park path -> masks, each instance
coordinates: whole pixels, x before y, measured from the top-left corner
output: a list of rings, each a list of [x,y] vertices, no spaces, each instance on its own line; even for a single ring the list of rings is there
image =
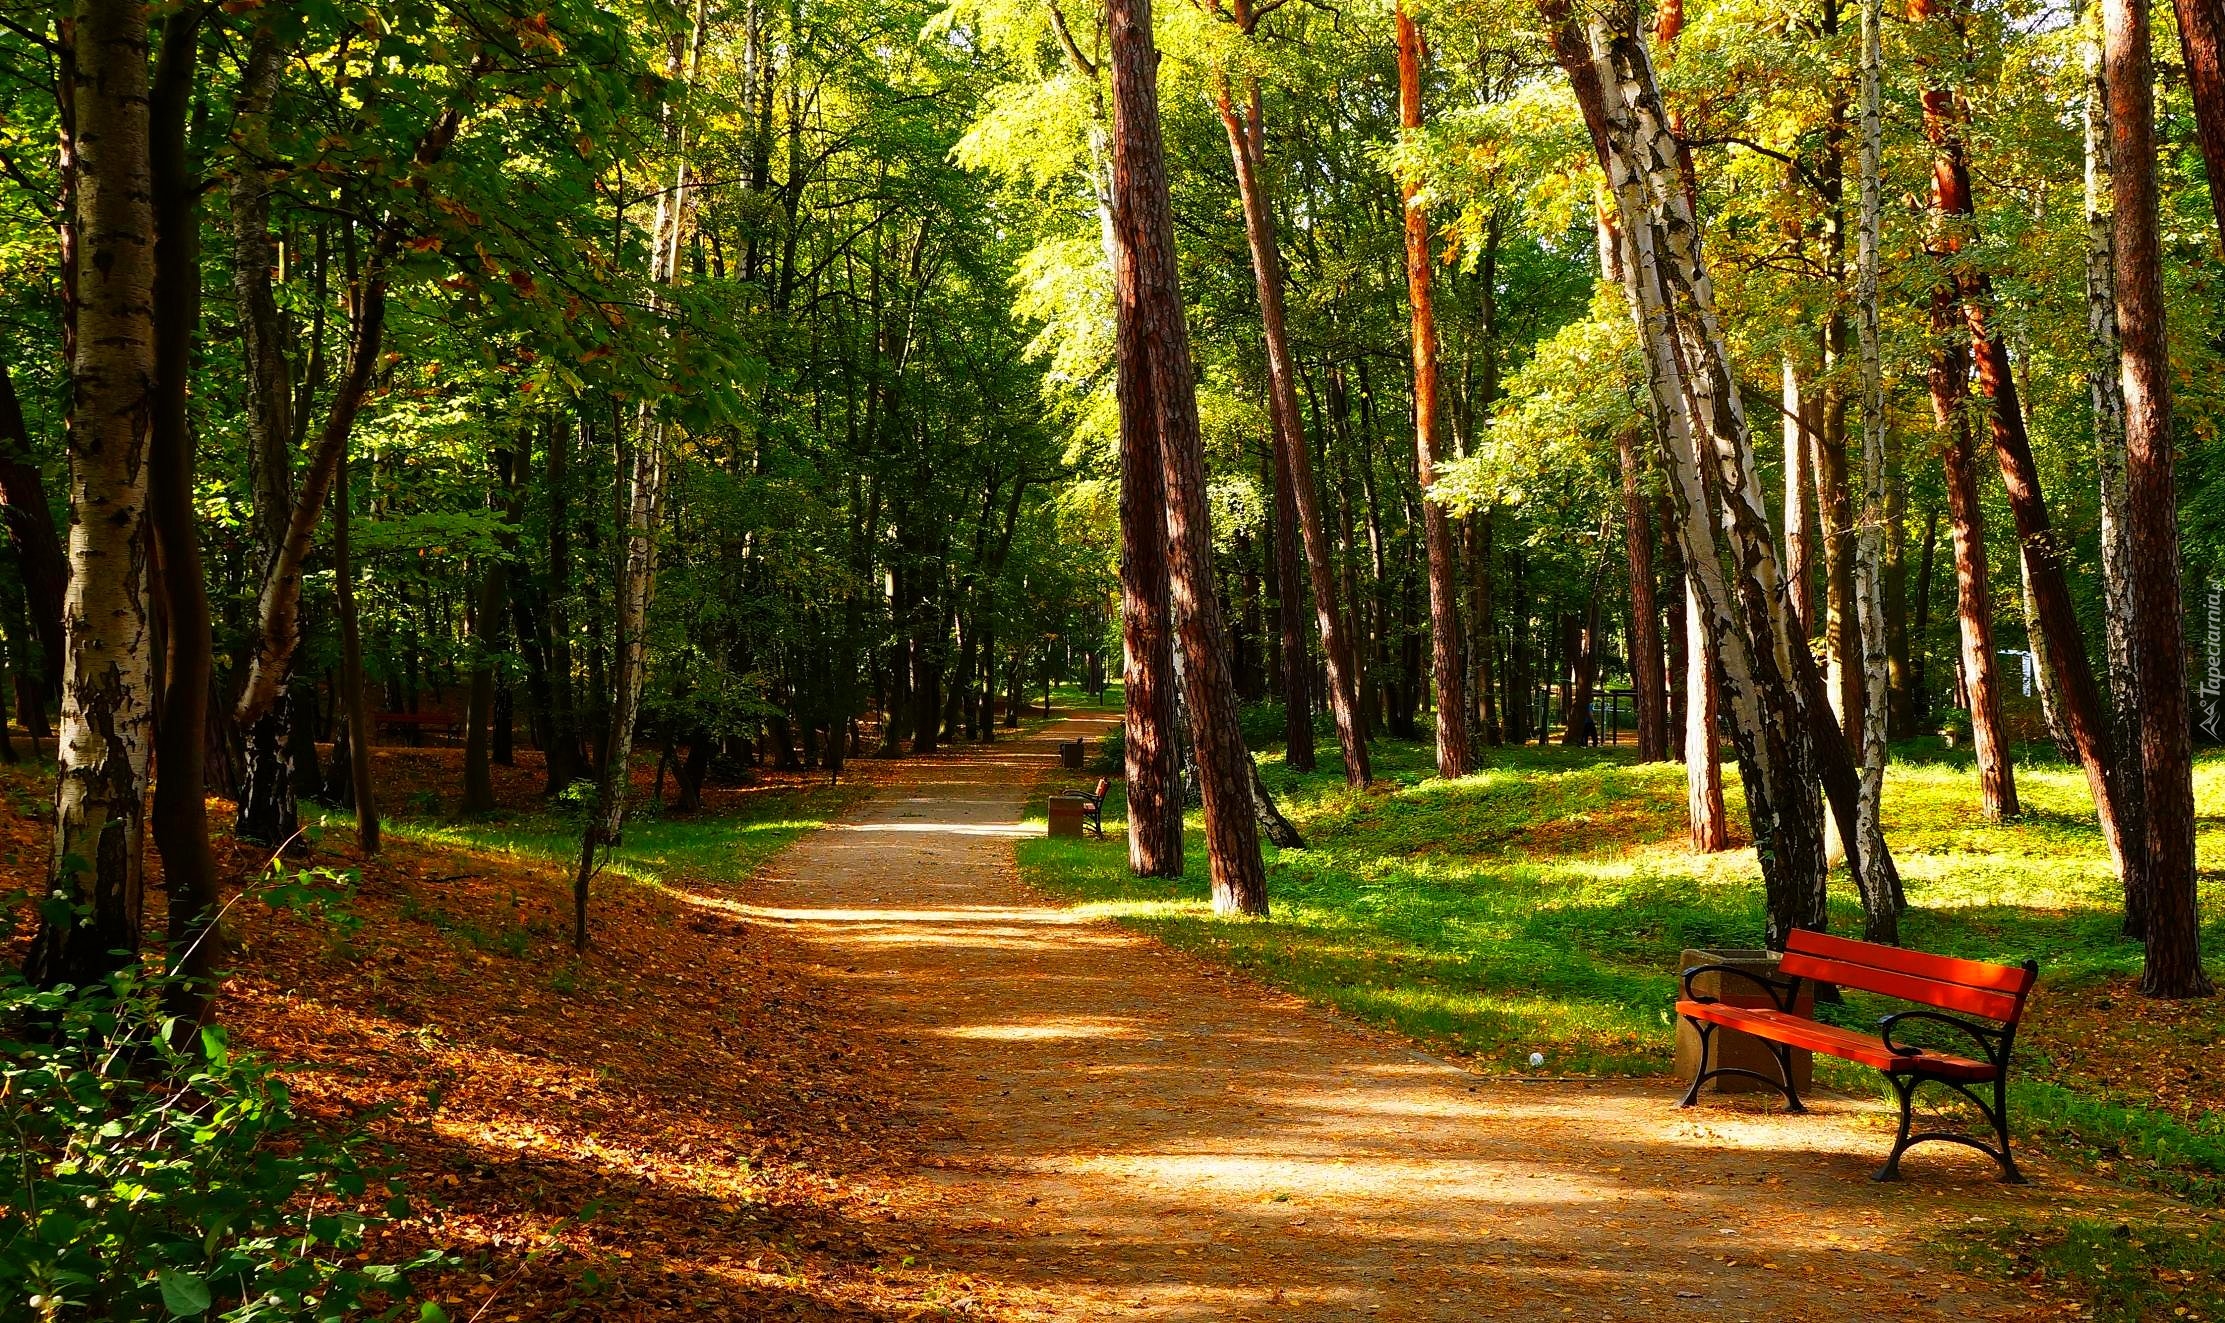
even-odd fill
[[[2033,1204],[2057,1206],[2087,1198],[2043,1164],[2021,1191],[1994,1185],[1982,1160],[1941,1145],[1918,1150],[1898,1188],[1868,1181],[1888,1138],[1868,1104],[1825,1099],[1805,1118],[1724,1105],[1679,1112],[1666,1082],[1521,1084],[1478,1077],[1376,1032],[1041,897],[1017,882],[1011,848],[1028,791],[1053,771],[1052,740],[1104,731],[1105,720],[1081,716],[990,748],[925,759],[899,772],[853,815],[794,844],[758,878],[749,912],[831,988],[829,1002],[895,1076],[919,1168],[899,1175],[895,1235],[926,1266],[972,1281],[970,1306],[997,1317],[1069,1320],[1615,1318],[1720,1320],[1991,1319],[2065,1315],[2018,1288],[1958,1274],[1912,1238]]]

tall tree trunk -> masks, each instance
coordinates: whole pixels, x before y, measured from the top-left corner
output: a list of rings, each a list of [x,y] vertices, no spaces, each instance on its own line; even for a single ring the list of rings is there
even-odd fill
[[[161,715],[155,734],[156,781],[151,812],[152,835],[163,862],[170,974],[177,976],[166,991],[166,1010],[196,1026],[209,1015],[220,948],[213,925],[219,902],[214,860],[209,845],[202,761],[212,672],[212,630],[194,507],[195,445],[187,413],[188,380],[200,313],[199,186],[186,140],[203,9],[190,5],[165,17],[148,107],[155,252],[153,295],[154,380],[148,490],[166,638]]]
[[[620,840],[630,785],[632,741],[646,676],[648,611],[654,588],[657,532],[661,519],[668,460],[666,426],[646,400],[637,413],[637,431],[628,464],[621,464],[622,498],[615,553],[611,702],[594,811],[583,828],[579,860],[573,877],[573,945],[583,951],[588,944],[587,909],[597,850],[613,850]],[[676,107],[668,109],[664,137],[674,163],[672,185],[658,196],[650,274],[652,311],[670,312],[669,288],[678,278],[679,256],[689,198],[690,174],[683,121]],[[707,0],[696,0],[690,34],[684,49],[675,41],[668,62],[668,77],[684,91],[698,80],[705,38]]]
[[[2142,877],[2148,908],[2141,992],[2147,996],[2176,998],[2208,995],[2213,990],[2200,961],[2187,673],[2180,587],[2180,548],[2158,214],[2151,40],[2147,0],[2104,0],[2104,68],[2110,113],[2115,291],[2125,409],[2127,511],[2132,558],[2135,656],[2142,702],[2141,771],[2146,820]]]
[[[2041,704],[2043,720],[2050,740],[2065,762],[2076,762],[2077,751],[2064,720],[2056,670],[2048,653],[2044,631],[2040,627],[2028,571],[2021,576],[2020,597],[2028,644],[2032,659],[2034,685]]]
[[[382,842],[371,759],[377,728],[365,683],[351,546],[349,459],[343,451],[336,476],[333,498],[333,556],[341,640],[340,694],[346,726],[349,777],[360,852],[366,857],[377,856]]]
[[[2225,253],[2225,0],[2174,0],[2186,76],[2195,115],[2195,135],[2203,158],[2221,251]]]
[[[491,813],[496,806],[491,767],[491,747],[495,692],[494,653],[501,635],[502,605],[509,592],[507,561],[497,552],[486,558],[471,622],[472,646],[467,692],[462,788],[458,812],[467,815]]]
[[[150,432],[154,387],[154,224],[147,106],[149,41],[146,8],[117,0],[78,0],[72,61],[63,74],[75,97],[79,177],[75,204],[83,249],[77,294],[77,333],[72,362],[70,582],[64,605],[65,676],[49,889],[62,906],[43,906],[25,973],[40,986],[91,985],[137,955],[142,931],[144,812],[154,700],[146,533]]]
[[[244,147],[230,192],[234,295],[245,377],[243,399],[256,551],[261,566],[276,564],[293,510],[294,392],[286,349],[287,331],[272,289],[277,256],[269,219],[270,174],[258,162],[268,158],[268,120],[284,57],[278,38],[265,28],[254,34],[242,69],[238,118]],[[278,691],[270,705],[252,721],[236,724],[243,759],[236,794],[235,835],[248,841],[274,846],[292,839],[298,828],[298,811],[286,760],[291,734],[290,662],[274,676]]]
[[[1340,606],[1335,564],[1315,486],[1312,456],[1297,405],[1296,378],[1285,321],[1282,261],[1264,180],[1264,132],[1258,83],[1250,81],[1246,109],[1239,114],[1224,77],[1217,88],[1218,104],[1235,166],[1253,265],[1269,371],[1269,398],[1278,482],[1286,484],[1292,496],[1314,602],[1326,674],[1328,704],[1337,727],[1348,782],[1364,786],[1372,775],[1359,699],[1352,642]],[[1285,642],[1285,667],[1292,665]]]
[[[1846,747],[1815,714],[1821,684],[1793,618],[1760,489],[1752,442],[1706,264],[1699,253],[1698,215],[1632,6],[1585,18],[1585,31],[1576,31],[1561,0],[1545,0],[1541,7],[1614,191],[1627,249],[1624,281],[1663,432],[1679,538],[1701,626],[1714,647],[1764,879],[1768,913],[1767,941],[1780,943],[1793,927],[1819,927],[1824,922],[1820,781],[1849,836],[1855,836],[1852,762]]]
[[[280,539],[263,566],[246,675],[233,715],[242,728],[253,727],[283,697],[300,636],[299,614],[302,573],[334,475],[382,353],[391,268],[400,253],[407,221],[400,212],[390,212],[378,227],[349,301],[354,313],[347,359]],[[462,127],[462,105],[452,104],[439,112],[418,140],[411,161],[411,185],[422,192],[431,188],[426,172],[444,156]],[[466,97],[493,65],[491,56],[483,53],[473,61],[455,96]]]
[[[2144,840],[2146,815],[2141,774],[2141,703],[2134,643],[2133,566],[2126,484],[2125,404],[2115,298],[2113,193],[2109,109],[2098,21],[2084,51],[2088,75],[2084,127],[2088,379],[2100,490],[2100,542],[2107,669],[2110,679],[2111,758],[2119,788],[2122,829],[2128,840]],[[2136,868],[2121,873],[2125,934],[2139,937],[2145,930],[2145,893]]]
[[[0,360],[0,520],[4,520],[25,597],[31,636],[40,654],[38,668],[27,668],[17,656],[18,708],[27,730],[36,738],[46,734],[46,704],[60,692],[65,651],[63,609],[69,571],[41,470],[33,453],[21,406],[5,362]]]
[[[1979,505],[1966,404],[1954,399],[1945,409],[1940,424],[1949,437],[1943,450],[1948,508],[1956,572],[1961,672],[1969,693],[1969,710],[1983,817],[1997,822],[2021,813],[2000,702],[1997,657],[1992,638],[1991,599],[1982,510]],[[1943,367],[1935,350],[1933,395],[1936,400],[1953,393],[1939,378],[1956,376],[1959,354],[1949,353]]]
[[[556,797],[580,779],[584,770],[583,748],[574,680],[571,617],[568,601],[571,580],[569,479],[573,429],[560,419],[548,430],[544,460],[544,486],[547,493],[547,563],[543,592],[546,603],[547,663],[549,686],[549,735],[544,748],[544,797]],[[576,425],[584,441],[589,435],[584,410]]]
[[[1170,606],[1184,652],[1190,731],[1199,769],[1214,906],[1218,913],[1265,914],[1267,895],[1250,784],[1250,759],[1243,743],[1227,661],[1225,633],[1215,592],[1204,466],[1160,126],[1149,0],[1108,0],[1113,94],[1115,228],[1121,251],[1117,284],[1122,385],[1146,387],[1162,462],[1163,502],[1167,527]],[[1132,382],[1136,366],[1149,365],[1143,382]]]
[[[1667,688],[1656,599],[1649,503],[1641,490],[1635,426],[1620,431],[1617,441],[1624,509],[1624,526],[1632,625],[1630,666],[1633,682],[1639,761],[1662,761],[1668,757],[1667,714]]]
[[[1703,854],[1729,849],[1729,832],[1718,749],[1719,693],[1712,657],[1712,645],[1701,622],[1703,610],[1689,576],[1685,581],[1683,618],[1686,630],[1684,757],[1687,770],[1688,825],[1692,849]]]
[[[1882,795],[1887,756],[1886,701],[1888,654],[1884,589],[1885,527],[1887,516],[1886,423],[1881,364],[1878,295],[1881,219],[1881,0],[1861,0],[1856,312],[1862,436],[1863,501],[1854,547],[1856,596],[1863,688],[1857,823],[1863,839],[1856,854],[1856,882],[1865,910],[1865,939],[1897,944],[1901,899],[1896,877],[1885,868]]]
[[[1466,637],[1471,652],[1478,734],[1485,745],[1499,746],[1506,737],[1498,700],[1494,658],[1497,636],[1493,569],[1496,509],[1487,506],[1469,519],[1471,592],[1470,621]]]
[[[2118,805],[2122,775],[2110,761],[2106,723],[2066,577],[2064,548],[2051,526],[2004,340],[1991,326],[1991,281],[1983,270],[1959,261],[1950,273],[1969,340],[1979,391],[1987,399],[1989,428],[2050,658],[2057,668],[2062,709],[2094,797],[2097,817],[2120,877],[2138,856],[2138,842],[2127,837]],[[1942,219],[1972,216],[1974,209],[1956,99],[1950,86],[1928,86],[1924,95],[1926,133],[1935,150],[1934,205]],[[1953,22],[1957,0],[1912,0],[1911,20]],[[1957,221],[1949,220],[1930,245],[1945,257],[1959,254],[1962,242]]]
[[[1861,739],[1863,686],[1859,630],[1856,616],[1855,529],[1844,421],[1844,399],[1829,391],[1817,415],[1821,424],[1814,433],[1814,470],[1824,566],[1824,642],[1830,701],[1846,743],[1854,747]],[[1826,340],[1844,330],[1827,330]]]
[[[1788,351],[1782,357],[1781,419],[1785,474],[1783,508],[1783,539],[1785,550],[1785,572],[1792,611],[1803,633],[1812,632],[1815,618],[1812,564],[1812,530],[1808,506],[1812,496],[1814,442],[1810,435],[1810,414],[1804,403],[1804,395],[1794,355]]]
[[[1430,497],[1441,460],[1438,348],[1432,300],[1429,219],[1418,180],[1401,179],[1411,323],[1417,476],[1427,554],[1432,676],[1436,698],[1434,709],[1437,764],[1440,777],[1465,776],[1471,765],[1461,653],[1458,555],[1448,510]],[[1422,126],[1421,81],[1422,39],[1403,3],[1396,10],[1401,125],[1407,138],[1418,137]]]
[[[1303,592],[1299,572],[1300,549],[1299,518],[1289,457],[1291,446],[1275,447],[1274,525],[1277,613],[1282,681],[1281,696],[1285,706],[1285,763],[1295,771],[1312,771],[1316,765],[1311,700],[1311,670],[1303,617]]]
[[[1890,738],[1907,738],[1917,733],[1915,701],[1917,682],[1909,624],[1907,541],[1907,482],[1901,431],[1889,430],[1887,440],[1888,487],[1885,534],[1886,554],[1883,577],[1887,648],[1887,730]]]

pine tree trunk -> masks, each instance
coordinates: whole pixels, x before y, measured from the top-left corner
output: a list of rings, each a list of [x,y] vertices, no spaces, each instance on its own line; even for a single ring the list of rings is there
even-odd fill
[[[2086,774],[2103,834],[2121,878],[2139,855],[2138,842],[2127,837],[2118,807],[2121,777],[2110,761],[2107,728],[2064,568],[2065,550],[2052,529],[2004,341],[1991,325],[1992,289],[1985,271],[1958,261],[1951,272],[1954,296],[1959,300],[1980,394],[1987,399],[1989,428],[2050,658],[2057,668],[2062,711]],[[1932,85],[1924,94],[1926,132],[1935,150],[1934,206],[1941,219],[1969,217],[1974,209],[1954,90]],[[1910,19],[1950,21],[1959,0],[1913,0]],[[1944,258],[1959,255],[1962,240],[1950,220],[1929,246]],[[1935,296],[1934,326],[1940,322]]]
[[[24,968],[39,986],[94,984],[137,954],[142,930],[144,812],[155,700],[146,535],[151,409],[154,385],[154,218],[151,203],[147,9],[121,0],[78,0],[73,55],[64,75],[75,97],[79,171],[75,205],[83,259],[77,278],[77,335],[71,362],[69,587],[64,606],[66,653],[50,889],[69,905],[56,913],[44,907]]]
[[[2195,116],[2195,136],[2202,154],[2221,252],[2225,252],[2225,0],[2174,0],[2185,71]]]
[[[1296,375],[1285,322],[1282,262],[1264,182],[1264,133],[1257,82],[1250,83],[1247,110],[1239,115],[1224,81],[1219,90],[1219,106],[1234,162],[1253,264],[1269,370],[1269,398],[1278,482],[1287,484],[1292,496],[1314,602],[1326,673],[1328,704],[1337,727],[1348,782],[1364,786],[1372,775],[1359,701],[1352,644],[1340,606],[1335,564],[1315,486],[1312,456],[1296,402]],[[1285,642],[1285,667],[1292,665]]]
[[[1948,440],[1943,452],[1947,500],[1956,573],[1961,675],[1968,690],[1973,747],[1981,794],[1981,812],[1988,821],[2001,821],[2021,813],[2000,702],[1997,657],[1992,638],[1990,583],[1966,403],[1956,397],[1953,384],[1959,380],[1958,352],[1935,349],[1931,390]]]
[[[498,553],[486,559],[471,620],[471,658],[467,688],[462,786],[458,812],[467,815],[491,813],[496,806],[492,775],[491,741],[495,690],[494,657],[501,635],[502,605],[509,592],[507,561]]]
[[[2200,960],[2187,672],[2180,586],[2180,546],[2158,214],[2151,36],[2147,0],[2104,0],[2104,68],[2110,112],[2115,292],[2125,406],[2126,502],[2132,558],[2134,649],[2141,698],[2142,783],[2147,825],[2141,876],[2148,908],[2141,992],[2151,997],[2202,997],[2213,991]]]
[[[1226,637],[1214,586],[1205,472],[1158,113],[1155,53],[1148,0],[1108,0],[1113,93],[1115,230],[1122,250],[1117,282],[1122,383],[1146,387],[1161,455],[1169,570],[1169,602],[1184,654],[1191,739],[1198,765],[1215,912],[1264,915],[1268,901],[1250,785],[1250,757],[1243,744],[1227,662]],[[1142,383],[1131,383],[1134,363],[1149,364]]]
[[[1464,677],[1461,656],[1458,552],[1448,510],[1430,498],[1441,459],[1438,348],[1432,299],[1429,219],[1418,181],[1402,179],[1414,386],[1416,468],[1426,546],[1437,765],[1440,777],[1464,776],[1471,767]],[[1396,13],[1401,120],[1406,137],[1418,137],[1422,126],[1421,83],[1422,39],[1412,19],[1401,4]]]

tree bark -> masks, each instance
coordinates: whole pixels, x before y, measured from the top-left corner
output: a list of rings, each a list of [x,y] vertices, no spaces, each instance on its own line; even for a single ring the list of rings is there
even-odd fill
[[[1250,757],[1243,744],[1227,662],[1225,632],[1214,587],[1205,473],[1160,126],[1149,0],[1108,0],[1113,96],[1115,229],[1121,252],[1117,282],[1122,385],[1145,387],[1161,455],[1169,569],[1169,601],[1184,655],[1191,740],[1198,764],[1215,912],[1264,915],[1268,900],[1250,784]],[[1143,382],[1132,382],[1136,366],[1149,364]],[[1127,493],[1125,499],[1153,499],[1159,492]]]
[[[1885,406],[1881,367],[1878,292],[1881,219],[1881,0],[1861,0],[1856,313],[1862,436],[1863,501],[1853,548],[1863,690],[1856,828],[1863,836],[1856,854],[1856,882],[1865,909],[1865,940],[1897,944],[1901,902],[1897,880],[1885,866],[1882,796],[1887,755],[1886,702],[1888,656],[1884,590],[1884,527],[1887,516]]]
[[[2110,762],[2106,729],[2083,635],[2080,631],[2064,568],[2065,551],[2051,526],[2004,340],[1991,328],[1991,281],[1984,271],[1964,264],[1951,271],[1954,297],[1959,298],[1979,390],[1989,403],[1989,428],[2048,650],[2058,670],[2063,711],[2093,794],[2098,819],[2121,877],[2138,853],[2137,843],[2126,838],[2118,807],[2120,775]],[[1941,218],[1967,217],[1975,213],[1953,89],[1935,84],[1924,93],[1926,132],[1935,149],[1934,206]],[[1913,0],[1911,20],[1951,21],[1954,0]],[[1940,256],[1953,258],[1963,243],[1950,220],[1929,246]],[[1940,317],[1935,293],[1934,322]]]
[[[2195,115],[2195,134],[2204,162],[2221,252],[2225,252],[2225,0],[2174,0],[2186,76]]]
[[[1685,720],[1683,745],[1687,776],[1688,824],[1692,849],[1703,854],[1729,849],[1729,832],[1718,748],[1719,698],[1710,642],[1701,623],[1702,609],[1689,577],[1685,580],[1683,618],[1686,630]]]
[[[1458,553],[1448,510],[1430,497],[1441,459],[1438,349],[1431,289],[1431,258],[1427,207],[1416,179],[1401,179],[1411,324],[1417,476],[1427,554],[1429,605],[1437,767],[1441,777],[1463,777],[1471,768],[1465,686],[1461,655]],[[1422,125],[1421,83],[1422,39],[1403,3],[1396,10],[1401,125],[1406,137],[1418,137]]]
[[[1981,794],[1981,813],[1990,822],[2013,817],[2021,812],[2000,704],[1997,664],[1991,625],[1991,594],[1985,546],[1983,513],[1979,503],[1967,410],[1951,383],[1959,380],[1959,353],[1934,354],[1932,393],[1947,440],[1942,452],[1956,575],[1961,671],[1968,690],[1973,746]]]
[[[1617,439],[1624,509],[1625,550],[1628,564],[1631,613],[1631,668],[1635,697],[1638,755],[1640,761],[1662,761],[1668,759],[1667,688],[1656,595],[1649,504],[1641,490],[1636,427],[1622,429]]]
[[[36,669],[22,668],[18,658],[19,715],[34,739],[46,733],[46,704],[60,693],[65,648],[62,610],[69,570],[41,470],[33,453],[23,413],[5,362],[0,360],[0,520],[4,520],[24,592],[31,636],[38,648],[39,664]]]
[[[1615,194],[1626,249],[1625,284],[1664,438],[1679,540],[1701,627],[1713,645],[1765,883],[1769,943],[1780,942],[1792,928],[1821,926],[1824,867],[1818,782],[1826,786],[1851,835],[1853,776],[1844,742],[1823,742],[1829,730],[1813,721],[1812,660],[1792,618],[1725,333],[1717,314],[1689,184],[1631,4],[1588,18],[1580,35],[1559,0],[1540,5]]]
[[[377,726],[364,679],[352,555],[350,516],[349,459],[343,452],[335,479],[333,521],[333,555],[341,639],[340,694],[348,739],[348,763],[359,850],[367,859],[380,853],[381,835],[371,758]]]
[[[400,212],[389,212],[378,228],[349,301],[354,313],[347,359],[301,483],[292,502],[282,538],[263,568],[245,680],[234,709],[235,720],[244,728],[256,724],[282,696],[300,636],[299,620],[301,575],[329,491],[382,350],[391,267],[404,239],[408,221]],[[420,191],[430,188],[425,173],[449,150],[462,125],[462,106],[443,108],[416,143],[410,166],[412,185]],[[484,53],[472,63],[458,95],[466,94],[493,65]]]
[[[1285,316],[1282,261],[1264,181],[1264,134],[1258,86],[1252,81],[1245,113],[1238,114],[1224,78],[1216,92],[1235,167],[1253,265],[1269,371],[1268,390],[1278,481],[1286,483],[1293,498],[1322,646],[1328,703],[1337,727],[1348,782],[1364,786],[1372,774],[1359,700],[1352,644],[1340,606],[1335,564],[1315,486],[1311,452],[1296,402],[1296,370],[1290,353]]]
[[[2119,811],[2126,840],[2144,840],[2146,815],[2141,775],[2141,702],[2134,643],[2133,564],[2126,484],[2125,403],[2115,301],[2114,212],[2109,113],[2102,47],[2097,37],[2084,44],[2088,77],[2084,127],[2088,379],[2100,490],[2100,531],[2106,663],[2110,682],[2111,757],[2120,793]],[[2135,868],[2121,873],[2125,934],[2138,937],[2146,930],[2145,895]]]
[[[1781,418],[1785,473],[1783,515],[1786,578],[1792,611],[1803,634],[1812,632],[1815,617],[1812,563],[1812,530],[1808,507],[1812,494],[1814,446],[1809,433],[1810,421],[1794,355],[1787,351],[1782,357]]]
[[[2140,988],[2145,996],[2172,998],[2207,996],[2213,989],[2201,965],[2196,887],[2195,830],[2175,470],[2158,213],[2151,35],[2147,0],[2104,0],[2104,67],[2110,116],[2115,293],[2125,407],[2126,484],[2133,591],[2135,657],[2141,698],[2141,772],[2146,828],[2141,879],[2147,901],[2146,952]]]
[[[208,838],[203,756],[212,667],[212,631],[194,503],[195,444],[187,412],[188,381],[200,314],[199,184],[186,145],[203,9],[188,5],[169,14],[163,23],[148,109],[155,252],[153,295],[154,380],[149,469],[149,508],[167,636],[162,699],[155,737],[156,782],[151,811],[152,835],[162,858],[167,907],[168,972],[175,977],[164,993],[166,1010],[189,1025],[199,1026],[209,1015],[221,946],[212,924],[218,909],[218,884]]]
[[[630,455],[619,465],[622,490],[615,560],[611,702],[594,809],[582,832],[580,855],[573,879],[573,946],[584,951],[588,943],[587,909],[597,850],[613,850],[620,841],[630,786],[632,743],[647,671],[647,616],[653,593],[668,460],[666,425],[646,400],[638,411],[636,433]],[[670,312],[669,288],[676,280],[690,184],[688,142],[678,110],[670,109],[664,128],[673,174],[671,186],[659,195],[649,276],[652,311]],[[683,92],[698,80],[707,27],[706,0],[696,0],[689,38],[684,49],[675,41],[668,62],[668,76]]]
[[[74,94],[79,172],[75,204],[84,260],[78,274],[77,333],[72,362],[70,582],[64,603],[65,670],[54,832],[47,902],[26,959],[26,974],[39,986],[92,985],[137,956],[142,931],[144,815],[154,698],[146,525],[155,361],[153,314],[155,272],[148,106],[149,33],[146,8],[119,0],[77,0],[73,57],[63,76]]]

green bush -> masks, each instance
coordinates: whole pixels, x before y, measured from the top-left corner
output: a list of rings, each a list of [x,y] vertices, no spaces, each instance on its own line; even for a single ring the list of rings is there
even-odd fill
[[[0,1317],[43,1320],[329,1320],[397,1317],[404,1271],[441,1261],[432,1253],[403,1266],[358,1263],[371,1217],[358,1210],[375,1181],[393,1191],[388,1172],[370,1164],[362,1128],[328,1137],[298,1115],[279,1069],[253,1053],[233,1050],[221,1028],[195,1028],[163,1015],[163,982],[126,971],[98,990],[40,991],[10,971],[0,979],[0,1123],[7,1157],[0,1169]],[[398,1216],[407,1206],[397,1192],[385,1212]],[[438,1320],[439,1307],[427,1303],[417,1316]]]

